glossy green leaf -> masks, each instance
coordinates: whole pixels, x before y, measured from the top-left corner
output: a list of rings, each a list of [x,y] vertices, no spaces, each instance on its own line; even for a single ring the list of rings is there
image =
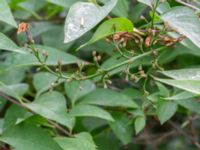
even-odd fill
[[[196,94],[200,94],[200,81],[198,80],[199,81],[195,80],[178,80],[166,79],[162,79],[156,78],[157,81],[170,85],[174,87],[179,88],[186,91]]]
[[[168,77],[172,78],[176,80],[198,80],[196,81],[200,80],[200,69],[198,68],[189,68],[187,69],[172,70],[166,71],[162,71],[161,73]]]
[[[8,5],[6,0],[0,0],[0,21],[2,21],[14,27],[17,27],[17,25],[16,21],[15,21],[11,11]]]
[[[163,15],[161,17],[163,21],[164,21],[170,26],[174,29],[181,34],[182,34],[191,40],[193,43],[199,47],[200,47],[200,22],[198,18],[198,17],[193,10],[187,7],[182,6],[178,6],[173,8],[169,11]]]
[[[134,123],[135,127],[135,130],[136,134],[137,134],[142,131],[142,128],[143,130],[146,124],[146,120],[144,116],[139,116],[137,117],[136,118]]]
[[[65,84],[65,91],[68,97],[71,99],[72,103],[73,103],[79,99],[80,98],[91,92],[96,89],[96,88],[95,84],[91,81],[90,80],[86,80],[84,81],[74,81],[66,83]]]
[[[57,150],[63,150],[50,136],[47,132],[43,131],[42,129],[32,125],[28,124],[22,124],[12,127],[5,131],[0,139],[2,141],[9,144],[15,148],[17,150]]]
[[[115,34],[113,33],[124,32],[133,32],[133,27],[134,27],[131,21],[125,18],[114,18],[109,20],[108,20],[102,23],[98,28],[91,39],[86,43],[79,48],[81,48],[85,46],[93,43],[108,36]]]
[[[91,135],[90,134],[85,132],[86,133],[81,133],[74,135],[74,137],[73,138],[61,137],[55,138],[56,142],[64,149],[62,150],[97,150],[96,146],[93,140]]]
[[[117,107],[121,107],[136,108],[138,107],[136,103],[129,97],[121,93],[120,93],[106,89],[98,89],[96,90],[84,97],[81,103],[87,104],[91,104],[103,106]]]
[[[71,111],[70,114],[71,116],[76,117],[95,117],[103,119],[110,121],[114,121],[113,117],[106,111],[100,108],[95,106],[87,105],[80,104],[75,106],[74,106]]]
[[[67,43],[71,41],[75,40],[90,30],[97,25],[100,21],[104,19],[108,14],[115,6],[117,2],[117,0],[109,0],[105,5],[101,7],[96,5],[96,4],[89,2],[78,2],[71,6],[71,7],[68,13],[65,24],[65,38],[64,42]]]
[[[133,129],[131,123],[131,122],[126,116],[119,113],[115,113],[113,116],[115,120],[115,122],[113,122],[109,123],[110,126],[115,135],[122,141],[122,143],[126,145],[127,144],[130,142],[131,142],[133,133]]]
[[[51,120],[53,120],[63,125],[69,127],[67,128],[72,129],[74,125],[74,119],[67,114],[66,102],[65,98],[61,93],[53,91],[53,92],[46,93],[42,95],[35,100],[31,103],[27,103],[25,104],[28,108],[36,113],[41,115],[42,116]]]
[[[158,116],[161,123],[162,124],[166,122],[168,120],[176,113],[177,109],[177,104],[173,101],[169,101],[161,99],[158,99],[157,104],[157,112],[156,112]]]
[[[5,50],[13,52],[25,54],[27,52],[22,48],[18,47],[14,42],[5,35],[2,33],[0,33],[0,42],[1,40],[0,45],[0,50]]]

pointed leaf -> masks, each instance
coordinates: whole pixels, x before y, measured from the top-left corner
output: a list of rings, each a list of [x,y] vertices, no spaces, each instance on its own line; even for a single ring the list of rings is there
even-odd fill
[[[166,122],[168,120],[174,115],[177,110],[177,105],[174,101],[170,101],[161,99],[158,99],[157,104],[157,114],[161,123],[162,124]]]
[[[135,131],[137,135],[140,131],[142,131],[142,128],[143,130],[146,124],[146,120],[144,116],[139,116],[137,117],[136,118],[134,123],[135,127]]]
[[[117,0],[109,0],[105,5],[101,7],[96,5],[96,4],[89,2],[78,2],[73,5],[72,6],[69,11],[68,15],[66,19],[65,26],[65,38],[64,42],[67,43],[77,39],[78,38],[90,30],[94,27],[102,20],[107,16],[109,12],[113,9],[117,2]]]
[[[131,142],[133,133],[133,129],[131,123],[131,122],[125,115],[118,113],[116,113],[112,116],[114,116],[115,122],[110,122],[109,124],[111,128],[114,133],[123,143],[124,144],[126,145],[127,144],[130,142]]]

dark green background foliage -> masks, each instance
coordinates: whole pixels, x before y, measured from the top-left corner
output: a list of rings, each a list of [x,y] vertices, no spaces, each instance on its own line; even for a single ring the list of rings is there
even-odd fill
[[[195,150],[200,149],[200,103],[199,99],[200,91],[200,19],[200,0],[84,0],[0,0],[0,114],[0,149],[5,150],[138,150]],[[21,29],[23,25],[28,25],[28,28]]]

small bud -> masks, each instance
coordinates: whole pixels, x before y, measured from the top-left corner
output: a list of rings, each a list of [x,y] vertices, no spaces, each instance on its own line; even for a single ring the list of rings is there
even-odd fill
[[[73,80],[70,78],[65,81],[68,83],[72,81]]]
[[[95,51],[92,52],[93,57],[95,57],[97,54],[97,52]]]
[[[42,53],[42,54],[44,58],[48,57],[48,55],[47,51],[43,50]]]
[[[100,61],[101,61],[101,55],[98,55],[97,60]]]
[[[98,59],[95,55],[94,60],[96,63],[98,60]]]
[[[143,69],[141,65],[140,65],[138,69],[140,71],[144,70]]]

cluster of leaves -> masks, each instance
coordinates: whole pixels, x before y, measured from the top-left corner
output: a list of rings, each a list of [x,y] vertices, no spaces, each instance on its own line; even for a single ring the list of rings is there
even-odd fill
[[[195,150],[200,148],[199,139],[199,133],[200,127],[198,123],[200,112],[199,96],[200,92],[200,70],[199,66],[200,48],[200,4],[198,0],[189,1],[177,0],[97,0],[16,0],[0,0],[0,101],[0,135],[1,147],[7,150],[13,149],[21,150],[111,150],[128,149],[132,150],[153,149],[178,149]]]

